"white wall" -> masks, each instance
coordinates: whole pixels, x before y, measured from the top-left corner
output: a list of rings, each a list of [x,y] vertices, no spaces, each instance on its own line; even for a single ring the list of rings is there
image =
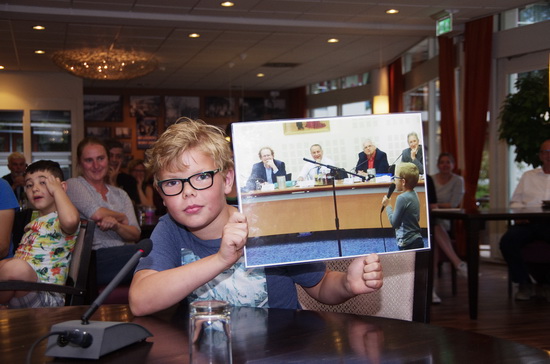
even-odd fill
[[[1,71],[0,76],[0,109],[9,110],[23,110],[24,151],[27,161],[31,161],[31,143],[30,110],[67,110],[71,111],[72,135],[72,150],[76,150],[77,143],[83,138],[83,86],[82,79],[63,73],[17,72]],[[76,156],[72,155],[72,166],[75,167]]]

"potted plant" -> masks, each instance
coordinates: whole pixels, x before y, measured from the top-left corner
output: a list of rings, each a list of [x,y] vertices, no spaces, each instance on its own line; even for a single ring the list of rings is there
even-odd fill
[[[505,140],[510,145],[515,146],[516,150],[515,162],[524,162],[533,165],[535,168],[542,164],[538,156],[538,149],[543,141],[550,138],[550,118],[549,95],[549,87],[548,68],[546,70],[531,72],[519,77],[515,84],[518,92],[507,96],[503,104],[499,117],[501,121],[499,129],[499,138]]]

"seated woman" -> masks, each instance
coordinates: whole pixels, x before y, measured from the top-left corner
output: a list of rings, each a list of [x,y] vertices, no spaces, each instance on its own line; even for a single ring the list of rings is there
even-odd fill
[[[437,204],[430,203],[430,207],[435,208],[456,208],[460,206],[464,193],[464,181],[462,177],[452,172],[455,166],[454,157],[449,153],[440,153],[437,164],[439,172],[433,176],[433,181],[437,198]],[[450,260],[457,272],[459,276],[467,277],[467,264],[459,258],[453,248],[448,232],[450,229],[450,221],[446,220],[436,220],[434,224],[434,239],[436,244]],[[434,289],[433,296],[433,301],[436,302],[440,301]]]
[[[149,181],[143,159],[133,159],[128,164],[128,170],[129,174],[135,178],[137,184],[137,188],[139,199],[137,205],[142,206],[146,206],[150,207],[154,206],[153,199],[153,189],[152,185]]]
[[[82,140],[77,146],[77,166],[80,176],[67,181],[67,194],[78,210],[82,218],[94,220],[98,226],[94,234],[93,248],[96,252],[97,284],[101,286],[108,284],[135,252],[135,247],[127,244],[136,242],[140,237],[140,228],[136,218],[132,202],[125,191],[106,183],[109,166],[109,156],[106,146],[98,139],[89,137]],[[121,283],[128,283],[132,280],[130,273]]]

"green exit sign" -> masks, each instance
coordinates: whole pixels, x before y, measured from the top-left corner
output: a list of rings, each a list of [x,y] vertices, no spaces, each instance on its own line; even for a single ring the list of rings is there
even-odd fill
[[[436,29],[436,36],[439,36],[448,33],[452,31],[452,16],[453,15],[449,14],[448,15],[437,20]]]

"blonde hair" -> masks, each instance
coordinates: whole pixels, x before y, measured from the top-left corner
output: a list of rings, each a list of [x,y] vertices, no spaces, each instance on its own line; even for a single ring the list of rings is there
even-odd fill
[[[232,154],[229,142],[225,138],[225,133],[219,128],[215,126],[207,124],[200,119],[194,120],[185,117],[179,119],[164,132],[151,148],[146,151],[146,160],[144,164],[148,171],[154,178],[155,185],[158,181],[158,175],[162,170],[175,171],[188,168],[179,157],[182,153],[190,149],[194,148],[211,157],[221,173],[225,176],[227,171],[234,168],[234,163],[232,158]]]
[[[417,185],[419,178],[419,171],[418,167],[414,164],[409,162],[405,162],[399,164],[397,168],[397,175],[405,180],[405,187],[412,189]]]

